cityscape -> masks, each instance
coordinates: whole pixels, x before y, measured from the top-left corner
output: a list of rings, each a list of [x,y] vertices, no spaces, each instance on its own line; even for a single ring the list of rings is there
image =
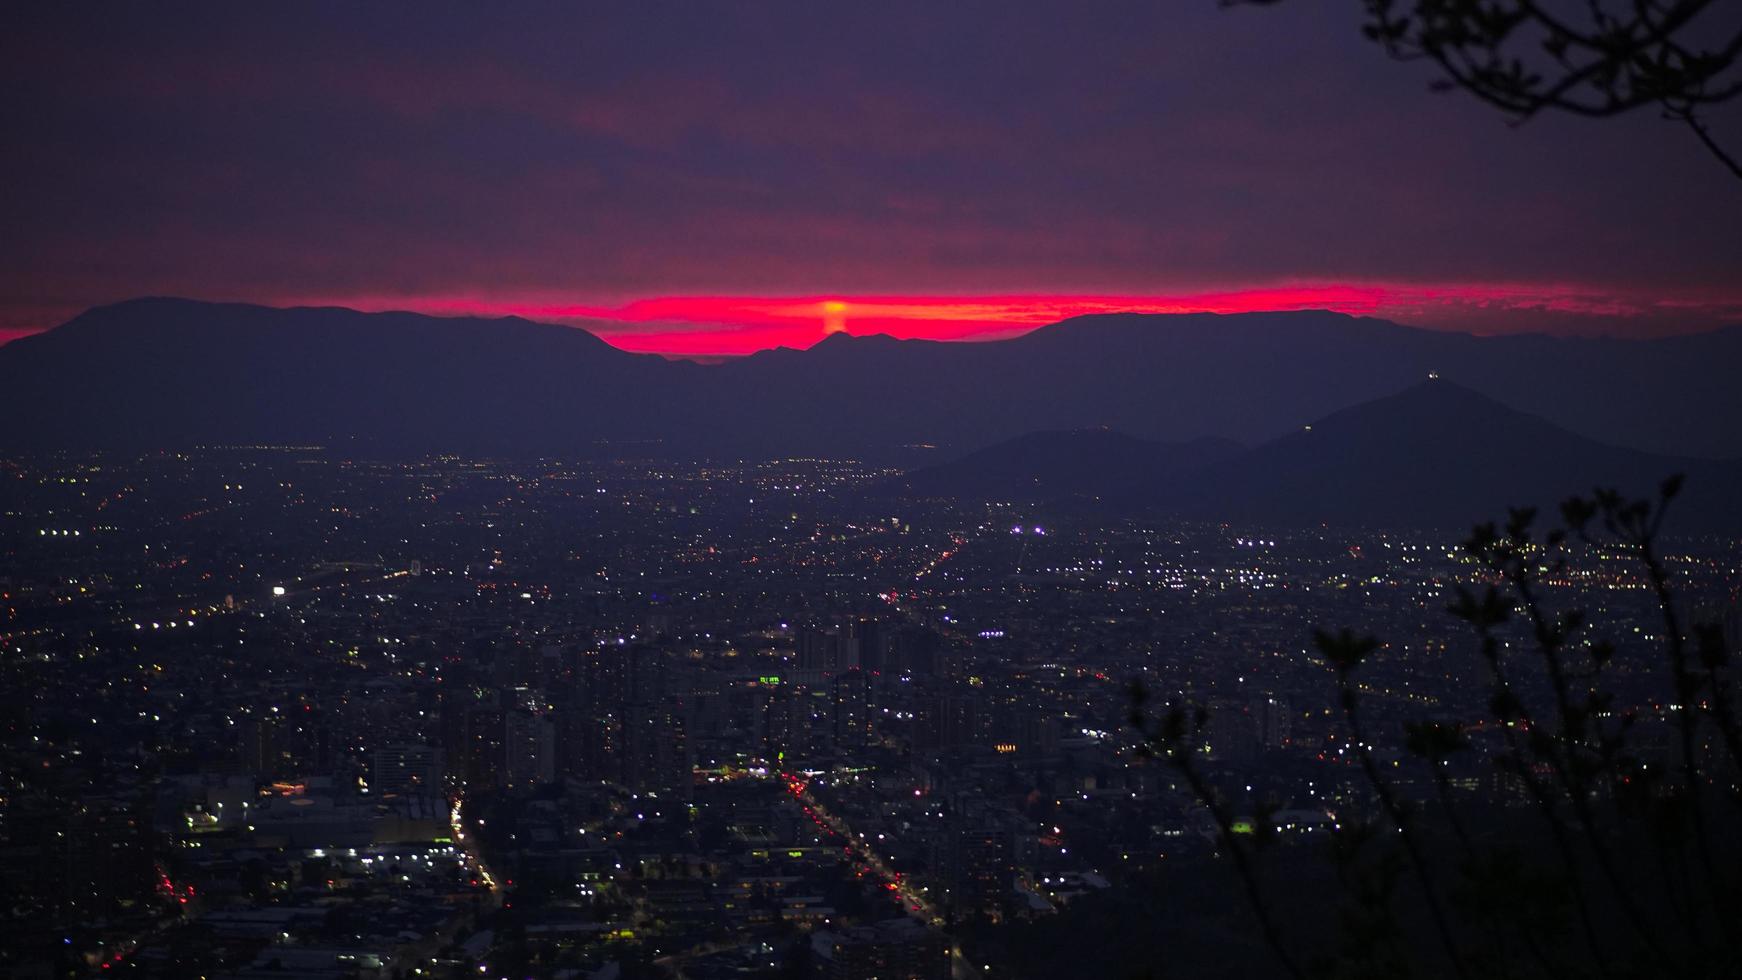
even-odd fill
[[[508,462],[446,456],[398,463],[354,461],[319,447],[219,447],[183,453],[73,455],[7,466],[0,639],[6,652],[4,867],[12,900],[8,971],[53,968],[168,976],[1041,976],[1063,968],[1033,938],[1104,916],[1123,895],[1185,880],[1219,889],[1217,830],[1175,772],[1144,757],[1127,719],[1131,684],[1192,697],[1212,711],[1201,767],[1246,821],[1267,810],[1302,850],[1371,804],[1326,661],[1308,640],[1315,624],[1361,622],[1388,640],[1360,687],[1376,725],[1426,712],[1480,726],[1486,694],[1468,679],[1473,641],[1445,611],[1455,587],[1485,577],[1451,535],[1096,519],[1063,506],[888,497],[882,468],[813,458],[730,464]],[[1643,572],[1625,551],[1597,549],[1551,589],[1584,598],[1613,631],[1649,646],[1660,627]],[[1742,625],[1734,543],[1693,539],[1668,555],[1686,599]],[[1200,933],[1226,914],[1181,903],[1155,912],[1157,936],[1197,935],[1166,958],[1235,973],[1263,967],[1244,940]],[[1523,793],[1484,759],[1486,732],[1450,780],[1471,805],[1523,807]],[[1667,743],[1669,707],[1638,702],[1644,725]],[[1111,973],[1123,951],[1072,950]],[[1427,803],[1435,787],[1413,773],[1398,786]]]
[[[20,0],[0,22],[0,980],[1737,980],[1742,958],[1742,0],[991,0],[101,4]]]

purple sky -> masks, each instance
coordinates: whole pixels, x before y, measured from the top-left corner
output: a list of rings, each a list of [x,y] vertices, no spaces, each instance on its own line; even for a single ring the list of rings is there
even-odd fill
[[[1604,122],[1546,117],[1517,128],[1466,96],[1429,94],[1430,68],[1393,62],[1359,36],[1355,2],[1222,10],[1211,0],[1133,3],[655,3],[447,8],[430,5],[49,5],[10,13],[0,37],[0,103],[9,150],[0,156],[0,340],[53,325],[89,306],[144,294],[388,308],[538,312],[590,326],[631,348],[724,351],[816,338],[840,318],[798,316],[783,334],[755,311],[778,302],[818,309],[831,297],[911,312],[876,327],[919,337],[1008,333],[1015,319],[972,320],[991,298],[1040,311],[1109,298],[1150,309],[1174,297],[1250,295],[1249,307],[1300,290],[1371,290],[1397,299],[1369,310],[1433,327],[1647,334],[1742,322],[1742,189],[1683,131],[1646,114]],[[1742,142],[1742,110],[1713,117],[1718,133]]]

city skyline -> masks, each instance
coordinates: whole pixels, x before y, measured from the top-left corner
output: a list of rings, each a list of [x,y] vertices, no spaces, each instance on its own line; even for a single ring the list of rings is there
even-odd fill
[[[526,3],[84,4],[9,8],[0,43],[0,549],[0,977],[251,980],[1279,980],[1719,977],[1742,962],[1742,384],[1742,0],[1224,0]]]

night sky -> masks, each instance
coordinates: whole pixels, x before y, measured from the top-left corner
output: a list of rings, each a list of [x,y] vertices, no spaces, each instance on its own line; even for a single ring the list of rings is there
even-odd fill
[[[43,5],[2,15],[0,103],[7,148],[0,155],[0,341],[54,325],[90,306],[141,295],[533,316],[584,325],[627,349],[716,354],[812,343],[832,329],[942,338],[1002,336],[1084,310],[1331,308],[1449,329],[1651,335],[1742,323],[1742,188],[1683,131],[1646,113],[1605,122],[1545,117],[1516,128],[1468,96],[1430,94],[1431,67],[1394,62],[1360,37],[1358,4],[1301,2],[1228,12],[1209,0],[1114,3],[633,3],[462,9],[380,3],[266,11],[262,5]],[[1742,110],[1713,116],[1718,133],[1742,140]]]

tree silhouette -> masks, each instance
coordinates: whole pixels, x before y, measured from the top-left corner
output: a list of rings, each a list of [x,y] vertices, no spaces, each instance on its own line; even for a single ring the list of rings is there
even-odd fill
[[[1203,707],[1178,700],[1149,711],[1147,691],[1134,688],[1131,721],[1141,734],[1143,754],[1172,766],[1213,818],[1219,846],[1244,884],[1264,936],[1291,977],[1393,976],[1742,977],[1742,865],[1735,838],[1742,806],[1737,779],[1742,747],[1725,636],[1717,623],[1688,624],[1658,545],[1665,516],[1682,485],[1674,476],[1652,500],[1629,500],[1608,489],[1564,502],[1559,526],[1538,534],[1534,509],[1514,510],[1503,524],[1479,524],[1462,546],[1480,575],[1476,585],[1459,585],[1448,611],[1473,631],[1489,710],[1476,724],[1492,736],[1493,775],[1527,801],[1528,828],[1488,810],[1486,821],[1469,819],[1470,799],[1458,800],[1447,768],[1472,750],[1468,729],[1440,719],[1410,719],[1395,733],[1374,730],[1363,710],[1358,673],[1382,643],[1353,630],[1315,631],[1314,645],[1334,677],[1343,733],[1371,793],[1366,813],[1339,816],[1330,856],[1348,899],[1335,941],[1312,951],[1284,931],[1259,874],[1263,853],[1278,837],[1269,810],[1243,820],[1197,761],[1209,717]],[[1595,550],[1630,558],[1661,619],[1644,653],[1599,635],[1584,609],[1555,607],[1550,588],[1578,580],[1578,561]],[[1417,805],[1399,791],[1399,779],[1412,776],[1432,786],[1434,805]],[[1376,751],[1394,743],[1407,753],[1413,770],[1382,768]],[[1661,755],[1639,733],[1655,723],[1672,735]]]
[[[1443,74],[1435,89],[1467,91],[1520,123],[1547,111],[1601,119],[1655,106],[1668,119],[1686,126],[1733,175],[1742,180],[1742,161],[1716,142],[1703,113],[1742,93],[1742,18],[1735,17],[1735,5],[1711,0],[1585,0],[1581,3],[1552,3],[1541,0],[1360,0],[1366,16],[1362,32],[1399,60],[1431,60]],[[1277,4],[1283,0],[1220,0],[1226,6]]]

